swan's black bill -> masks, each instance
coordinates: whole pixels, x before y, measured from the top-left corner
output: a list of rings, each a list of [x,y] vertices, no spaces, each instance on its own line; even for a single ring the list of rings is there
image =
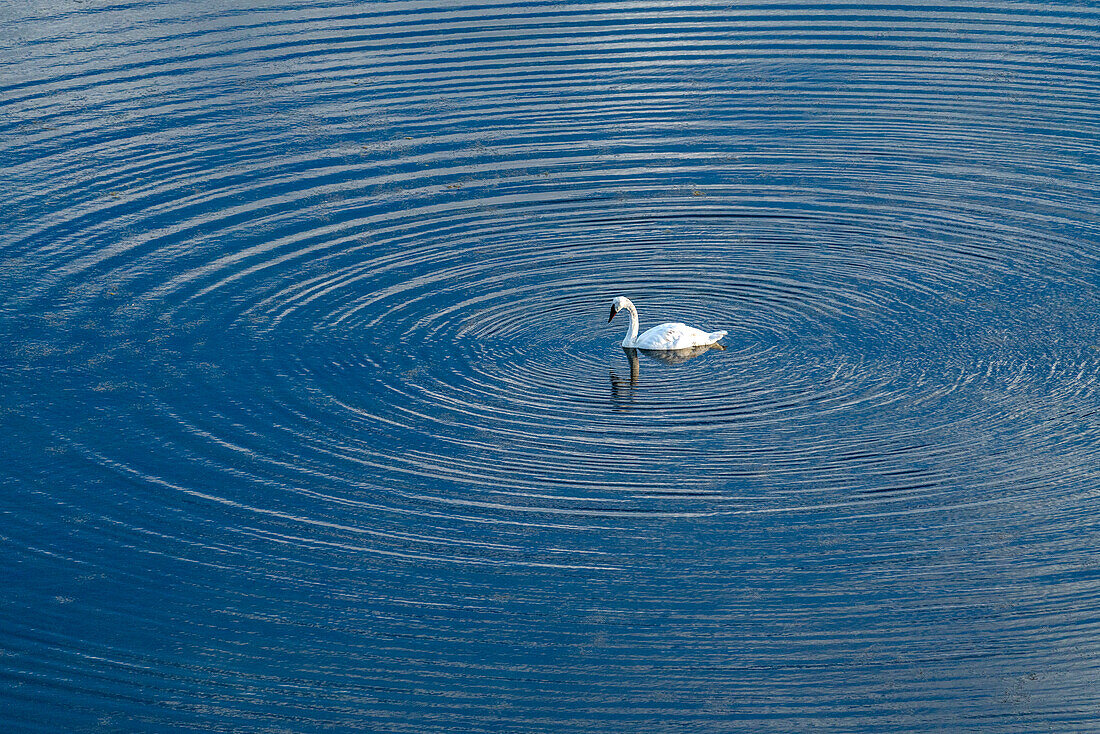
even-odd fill
[[[615,316],[617,312],[617,309],[613,306],[612,305],[608,321],[610,323]]]

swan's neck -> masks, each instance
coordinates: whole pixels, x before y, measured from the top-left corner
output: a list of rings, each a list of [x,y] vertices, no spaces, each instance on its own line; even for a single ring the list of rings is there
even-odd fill
[[[637,311],[633,304],[629,302],[625,304],[624,309],[628,312],[630,320],[628,329],[622,344],[623,348],[630,348],[634,347],[639,331],[639,321]]]

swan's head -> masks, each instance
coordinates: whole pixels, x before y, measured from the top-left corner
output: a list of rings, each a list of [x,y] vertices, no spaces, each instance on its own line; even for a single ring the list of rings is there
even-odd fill
[[[613,301],[608,321],[610,323],[620,309],[625,308],[626,303],[630,303],[625,297],[616,297]]]

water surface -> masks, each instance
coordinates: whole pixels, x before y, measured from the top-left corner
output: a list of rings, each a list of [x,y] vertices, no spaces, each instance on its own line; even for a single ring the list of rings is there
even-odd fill
[[[0,466],[1,718],[10,731],[1082,731],[1100,726],[1100,520],[1100,194],[1100,10],[1090,5],[991,2],[964,6],[755,3],[450,4],[316,2],[276,3],[20,3],[0,23],[0,182],[7,214],[0,235]],[[672,319],[728,334],[725,347],[675,365],[620,349],[624,321],[605,322],[613,296],[629,295],[647,326]]]

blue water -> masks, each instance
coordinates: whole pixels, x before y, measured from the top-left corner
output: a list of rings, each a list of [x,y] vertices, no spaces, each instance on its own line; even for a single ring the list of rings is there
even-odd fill
[[[999,1],[966,5],[398,2],[77,2],[7,4],[0,14],[0,570],[0,728],[9,732],[152,731],[322,732],[1100,731],[1100,6]],[[673,319],[728,333],[724,345],[676,365],[621,350],[625,318],[605,322],[614,295],[630,296],[645,327]]]

